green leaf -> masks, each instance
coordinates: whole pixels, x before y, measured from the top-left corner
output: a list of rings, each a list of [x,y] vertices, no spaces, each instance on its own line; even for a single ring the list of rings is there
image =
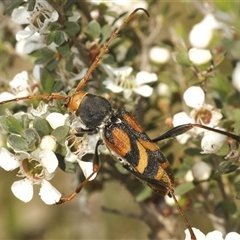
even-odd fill
[[[240,191],[240,181],[238,181],[234,183],[235,191],[238,191],[236,192]]]
[[[24,0],[12,0],[12,1],[4,10],[4,15],[8,13],[14,9],[17,8],[24,3]]]
[[[234,125],[234,134],[239,135],[240,135],[240,121],[237,121]],[[238,114],[236,115],[240,116],[240,109],[234,109],[236,110],[235,115],[237,111]],[[240,118],[240,117],[238,118],[239,120]]]
[[[111,26],[108,24],[107,24],[103,26],[102,29],[102,36],[101,43],[105,43],[107,39],[111,36],[112,32]]]
[[[65,67],[66,71],[67,71],[71,72],[73,67],[73,61],[72,57],[69,57],[66,62]]]
[[[65,35],[63,31],[59,30],[57,30],[55,34],[54,41],[58,46],[62,45],[65,41]]]
[[[52,88],[54,83],[54,81],[53,77],[51,77],[47,70],[43,68],[41,68],[40,71],[40,77],[41,85],[44,91],[45,92],[50,94],[52,92]]]
[[[50,134],[50,127],[48,122],[46,122],[48,121],[39,117],[36,117],[33,121],[33,128],[36,129],[36,130],[40,136],[41,137],[45,136]]]
[[[230,201],[225,201],[218,203],[215,208],[215,212],[216,216],[221,217],[223,217],[225,212],[227,212],[231,214],[232,215],[236,214],[237,210],[236,204],[234,202]]]
[[[53,22],[49,24],[49,29],[51,32],[61,29],[61,27],[62,27],[60,23],[56,22]]]
[[[40,65],[45,63],[49,61],[49,58],[47,57],[42,57],[38,58],[34,63],[37,65]]]
[[[55,52],[48,48],[49,47],[44,47],[46,48],[41,49],[42,56],[50,59],[51,58],[54,56]]]
[[[186,182],[176,187],[174,191],[176,195],[182,195],[194,189],[195,187],[195,185],[191,182]]]
[[[217,149],[219,150],[215,153],[220,156],[225,156],[230,152],[230,148],[229,144],[225,142],[220,149]]]
[[[189,59],[188,52],[183,50],[178,52],[175,55],[175,56],[177,63],[178,63],[183,66],[188,67],[192,66],[192,64],[190,60]]]
[[[54,41],[55,34],[52,32],[50,32],[46,37],[46,44],[49,45]]]
[[[16,151],[28,151],[29,149],[29,145],[27,141],[26,139],[25,141],[25,139],[18,135],[10,135],[7,140],[8,143],[11,147],[13,149]]]
[[[33,11],[35,7],[36,1],[37,0],[32,0],[28,2],[28,9],[27,10],[29,11]]]
[[[213,61],[212,59],[213,63],[213,64],[215,68],[221,63],[222,63],[222,62],[225,58],[227,53],[225,52],[221,52],[217,54],[214,54],[213,57]]]
[[[29,128],[25,130],[26,139],[28,143],[28,148],[29,150],[33,150],[37,148],[40,142],[40,137],[36,130],[31,128]]]
[[[224,174],[235,171],[238,167],[239,166],[232,165],[234,161],[234,159],[229,159],[225,161],[220,164],[217,170],[220,174]]]
[[[73,22],[67,22],[65,26],[64,30],[67,34],[71,36],[72,35],[77,35],[79,33],[80,29],[80,27],[77,23]]]
[[[53,71],[55,68],[56,70],[56,68],[58,65],[60,61],[59,59],[53,59],[46,65],[46,69],[50,71]]]
[[[142,187],[140,192],[139,190],[138,192],[135,196],[135,201],[137,202],[141,202],[147,199],[152,195],[152,191],[151,188],[150,188],[147,186],[143,186],[143,189]]]
[[[70,50],[69,46],[67,42],[65,42],[60,46],[59,45],[58,50],[63,57],[68,58],[70,55]]]
[[[58,81],[59,80],[55,81],[52,89],[52,92],[59,92],[64,88],[64,84],[63,81],[60,80]]]
[[[101,33],[101,28],[98,22],[94,20],[90,22],[88,26],[88,32],[94,39],[99,37]]]
[[[22,135],[23,133],[23,128],[22,126],[16,118],[12,116],[0,116],[0,124],[4,130],[10,133]]]
[[[71,127],[65,126],[61,126],[57,128],[52,131],[52,135],[57,139],[57,143],[58,143],[63,146],[64,146],[66,138],[68,135],[70,128]]]
[[[240,200],[240,192],[238,192],[236,196],[236,199]]]

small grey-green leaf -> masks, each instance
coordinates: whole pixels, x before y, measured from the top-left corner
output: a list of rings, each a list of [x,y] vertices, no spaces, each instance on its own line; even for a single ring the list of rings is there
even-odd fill
[[[68,135],[70,127],[66,126],[62,126],[58,127],[52,131],[52,135],[57,139],[57,143],[58,143],[63,146],[64,146],[64,145],[66,138]]]
[[[99,37],[99,36],[101,33],[101,28],[98,22],[94,20],[90,22],[88,27],[88,31],[94,39],[98,37]]]
[[[40,70],[40,79],[42,87],[44,91],[44,92],[49,93],[51,93],[53,85],[54,85],[54,78],[51,76],[50,75],[48,71],[46,69],[42,68]]]
[[[36,117],[33,122],[33,126],[36,130],[40,136],[41,137],[45,136],[50,134],[50,127],[48,122],[46,122],[48,121],[39,117]]]
[[[191,182],[186,182],[184,183],[183,183],[180,185],[176,187],[174,191],[176,195],[182,195],[190,191],[195,188],[195,185]]]
[[[4,15],[11,11],[12,10],[19,7],[24,1],[25,0],[14,0],[16,1],[12,1],[4,10]]]
[[[7,140],[8,143],[13,150],[18,151],[27,151],[29,150],[28,143],[25,139],[18,135],[10,135]]]
[[[29,11],[33,11],[36,3],[36,0],[32,0],[28,2],[28,9],[27,10]]]
[[[141,202],[147,199],[152,195],[152,191],[151,188],[150,188],[147,186],[142,186],[144,187],[140,190],[142,191],[139,191],[135,197],[135,201],[137,202]]]
[[[59,46],[63,44],[65,41],[65,36],[63,31],[57,30],[55,34],[54,42]]]
[[[75,35],[80,31],[80,27],[77,23],[73,22],[67,22],[65,26],[64,32],[65,31],[68,35],[72,36],[70,35]]]
[[[0,116],[0,124],[4,130],[10,133],[17,134],[23,135],[21,134],[23,134],[23,130],[22,126],[16,118],[12,116]]]
[[[59,52],[63,57],[68,58],[70,55],[70,51],[69,44],[66,42],[65,42],[57,48]]]
[[[29,128],[25,130],[25,133],[27,141],[29,145],[28,146],[29,149],[33,150],[37,148],[40,142],[40,137],[36,130],[31,128]]]

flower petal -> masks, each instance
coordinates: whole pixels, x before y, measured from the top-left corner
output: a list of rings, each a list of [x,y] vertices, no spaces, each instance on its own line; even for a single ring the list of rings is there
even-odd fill
[[[26,203],[30,201],[32,199],[33,195],[33,189],[32,182],[27,179],[23,179],[23,180],[16,181],[12,184],[11,189],[13,193],[17,198]]]
[[[85,177],[87,178],[89,176],[93,173],[93,163],[91,162],[87,162],[79,160],[78,161],[79,165],[81,168]],[[90,179],[89,181],[94,180],[97,175],[97,173],[95,173]]]
[[[43,180],[41,184],[40,192],[39,193],[40,197],[45,203],[49,205],[56,204],[60,199],[62,195],[59,191],[50,184],[47,180]]]
[[[119,93],[123,91],[123,88],[119,86],[118,86],[115,84],[107,80],[106,80],[104,84],[105,84],[107,89],[108,89],[114,93]]]
[[[40,150],[39,157],[41,161],[41,163],[46,169],[49,173],[53,173],[56,169],[58,166],[58,160],[56,156],[53,151],[52,151],[48,149],[45,149],[41,151]]]
[[[209,232],[206,236],[205,240],[210,240],[215,239],[220,240],[224,240],[222,236],[224,235],[219,231],[215,230],[216,231]]]
[[[153,82],[157,81],[158,79],[157,75],[154,73],[150,73],[146,71],[141,71],[137,73],[136,76],[136,84],[139,85],[140,85]]]
[[[20,7],[18,8],[13,10],[12,14],[11,16],[14,23],[19,24],[29,24],[30,15],[26,8],[22,7]]]
[[[173,119],[172,123],[174,127],[184,124],[191,123],[193,123],[193,119],[188,116],[185,112],[178,112],[180,113],[176,113],[173,117]]]
[[[188,88],[184,93],[183,97],[185,101],[186,104],[190,107],[194,108],[198,108],[203,104],[205,100],[205,96],[204,92],[201,87],[191,86],[193,87]]]
[[[178,113],[173,116],[173,120],[172,123],[174,127],[184,124],[191,123],[193,123],[193,119],[188,116],[185,112],[180,112]],[[191,131],[190,129],[189,131],[176,137],[177,141],[181,144],[185,144],[191,136],[192,129]]]
[[[144,85],[137,87],[133,89],[134,92],[144,97],[148,97],[152,95],[153,89],[153,88],[147,85]]]
[[[16,36],[16,40],[19,41],[27,38],[33,35],[36,31],[37,30],[19,30],[21,31],[17,32]]]
[[[52,113],[50,113],[46,118],[46,119],[49,123],[53,129],[55,129],[60,126],[63,126],[65,123],[66,119],[68,116],[68,114],[64,114],[64,115],[60,113],[54,112]]]
[[[19,167],[19,162],[15,155],[11,153],[5,148],[1,148],[0,151],[0,168],[1,166],[4,170],[9,171],[13,170]]]
[[[227,234],[225,238],[225,240],[240,240],[240,235],[238,233],[234,232],[231,232]]]
[[[1,103],[3,101],[14,99],[16,96],[8,92],[2,92],[0,95],[0,99]]]
[[[199,229],[193,228],[192,229],[197,239],[198,240],[205,240],[205,234],[202,233]],[[191,240],[191,237],[188,229],[186,229],[185,232],[186,235],[185,240]]]

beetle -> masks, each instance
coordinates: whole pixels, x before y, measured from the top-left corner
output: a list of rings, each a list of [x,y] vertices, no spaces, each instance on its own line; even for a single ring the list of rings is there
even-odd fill
[[[123,109],[117,111],[113,109],[109,101],[104,97],[80,90],[87,84],[94,69],[99,65],[101,58],[108,50],[111,43],[118,35],[121,30],[133,17],[138,10],[143,10],[149,18],[149,13],[144,8],[137,8],[127,17],[119,28],[113,32],[111,36],[91,65],[83,79],[78,84],[73,94],[67,97],[54,93],[50,95],[46,94],[17,98],[0,102],[0,104],[4,104],[10,102],[22,100],[40,99],[51,100],[63,100],[69,112],[74,113],[81,123],[85,125],[88,131],[99,131],[100,137],[95,148],[95,153],[93,159],[93,169],[92,174],[85,179],[77,188],[74,192],[67,197],[63,197],[55,204],[61,204],[72,200],[81,190],[85,186],[89,180],[99,169],[99,165],[100,161],[98,153],[98,149],[100,145],[104,144],[110,152],[113,157],[120,161],[123,167],[138,179],[149,186],[155,193],[163,196],[167,195],[173,198],[180,213],[190,233],[192,239],[197,239],[185,215],[178,202],[174,193],[174,189],[175,183],[173,171],[168,161],[161,151],[156,142],[169,138],[175,137],[195,127],[203,128],[212,131],[229,136],[237,141],[240,141],[239,137],[233,134],[222,131],[217,129],[213,129],[199,124],[185,124],[174,128],[162,135],[154,139],[150,139],[138,122],[129,112]]]

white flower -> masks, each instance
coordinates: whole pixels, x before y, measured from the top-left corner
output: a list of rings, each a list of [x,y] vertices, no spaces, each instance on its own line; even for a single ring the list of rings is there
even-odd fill
[[[203,153],[201,154],[215,153],[221,148],[226,141],[227,140],[227,136],[225,135],[210,131],[205,131],[204,133],[204,137],[203,137],[201,142],[201,146],[204,151],[200,153]],[[215,128],[218,129],[223,130],[225,129]]]
[[[207,235],[203,234],[199,229],[193,228],[192,228],[197,239],[198,240],[224,240],[223,235],[221,232],[216,230],[208,233]],[[231,232],[226,235],[225,240],[240,240],[240,235],[238,233],[234,232]],[[185,240],[191,240],[191,239],[188,228],[187,230],[186,228],[185,233],[186,235]]]
[[[232,76],[232,83],[233,85],[237,90],[238,91],[240,92],[240,62],[237,62],[236,66],[233,71]]]
[[[205,49],[191,48],[188,53],[189,54],[189,58],[191,62],[197,65],[201,65],[206,63],[210,61],[212,58],[211,52],[210,51]]]
[[[68,114],[64,114],[64,115],[60,113],[54,112],[52,113],[50,113],[46,118],[46,119],[49,123],[52,128],[55,129],[58,127],[65,125],[66,125],[66,123],[68,119],[69,115]]]
[[[15,75],[13,79],[9,82],[10,89],[12,93],[6,92],[1,93],[0,95],[0,99],[1,101],[8,100],[16,98],[28,96],[30,93],[31,92],[29,84],[29,80],[27,71],[22,71],[22,72]]]
[[[24,152],[14,155],[4,148],[0,148],[0,166],[4,169],[8,171],[13,170],[19,167],[19,171],[17,176],[21,177],[24,179],[14,182],[11,188],[12,191],[15,196],[22,201],[28,202],[32,199],[33,195],[33,185],[37,184],[41,185],[40,190],[40,194],[43,201],[47,204],[54,204],[59,201],[61,197],[61,193],[56,190],[47,180],[50,180],[54,175],[55,170],[58,166],[58,161],[55,155],[52,151],[47,149],[43,150],[37,149],[30,154]]]
[[[36,32],[42,33],[46,34],[48,31],[48,27],[51,22],[55,22],[58,18],[58,13],[47,1],[37,0],[34,8],[33,11],[27,11],[27,6],[23,8],[24,7],[19,7],[18,9],[14,9],[12,13],[12,20],[17,24],[29,24],[29,29],[25,30],[22,30],[17,33],[16,36],[17,41],[31,36]]]
[[[33,35],[27,38],[21,39],[17,42],[15,47],[16,51],[20,56],[24,56],[29,54],[36,50],[41,49],[46,45],[44,41],[45,41],[45,37],[37,32],[36,31]],[[30,31],[30,29],[28,25],[25,29],[25,31]]]
[[[168,49],[167,48],[157,47],[159,46],[155,46],[151,48],[149,52],[149,56],[152,61],[159,64],[163,64],[167,62],[168,60],[169,62],[170,57],[170,53]]]
[[[98,140],[99,140],[99,136],[98,134],[94,135],[90,135],[84,134],[84,136],[82,137],[77,137],[74,135],[69,135],[67,139],[65,141],[65,146],[67,150],[67,151],[66,155],[64,159],[67,161],[72,162],[77,162],[82,170],[85,177],[87,178],[93,171],[93,163],[91,162],[86,162],[81,160],[83,156],[90,153],[90,154],[94,154],[96,145]],[[90,179],[90,181],[94,179],[96,177],[97,173],[95,173]]]
[[[9,82],[9,85],[11,89],[16,96],[16,97],[20,97],[25,96],[29,94],[29,80],[27,71],[22,71],[22,72],[15,75],[13,79]]]
[[[137,8],[142,8],[147,9],[148,7],[148,2],[144,0],[133,1],[113,0],[102,0],[98,1],[94,0],[90,0],[91,3],[94,4],[99,4],[103,3],[108,6],[108,10],[116,12],[119,16],[124,13],[127,12],[131,12],[135,10]],[[123,20],[123,18],[120,18],[115,24],[115,26],[119,27]],[[113,22],[113,18],[106,17],[107,22],[108,22],[111,24],[110,20],[111,21]],[[137,13],[141,13],[144,11],[140,11]],[[96,13],[95,14],[96,16]]]
[[[216,20],[213,14],[207,14],[199,24],[194,25],[189,35],[189,40],[192,46],[198,48],[203,48],[207,47],[212,39],[214,31],[218,29],[220,29],[224,27],[224,24]]]
[[[222,115],[219,110],[215,109],[212,105],[206,104],[204,103],[205,99],[205,95],[203,91],[200,87],[195,87],[195,86],[188,88],[185,92],[183,97],[187,106],[194,108],[190,113],[190,115],[186,114],[185,112],[181,112],[174,115],[173,118],[173,127],[178,126],[183,124],[192,123],[196,123],[210,127],[214,127],[218,125],[219,122],[222,117]],[[177,136],[177,140],[182,144],[185,144],[187,141],[193,134],[204,132],[204,130],[199,128],[195,128],[179,136]]]
[[[41,101],[35,110],[32,106],[31,106],[29,110],[29,111],[33,116],[38,117],[45,115],[48,111],[48,105],[45,103]]]
[[[132,67],[130,67],[126,66],[114,69],[112,68],[108,65],[103,65],[103,66],[109,77],[102,83],[107,86],[105,87],[115,93],[118,93],[123,92],[124,97],[128,99],[130,98],[133,92],[134,92],[142,96],[147,97],[151,96],[151,95],[153,91],[152,87],[149,86],[145,83],[149,83],[157,81],[157,76],[155,73],[151,73],[144,71],[138,72],[135,77],[131,75],[132,71],[133,71]]]
[[[199,181],[207,180],[210,177],[212,170],[207,163],[206,163],[202,161],[201,162],[197,162],[192,168],[192,172],[194,179],[198,180]]]

